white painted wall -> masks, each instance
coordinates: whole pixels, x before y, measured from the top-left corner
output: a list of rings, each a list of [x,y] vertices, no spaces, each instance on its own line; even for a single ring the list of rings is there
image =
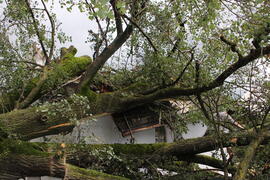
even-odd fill
[[[64,135],[60,135],[46,136],[51,139],[49,141],[53,142],[78,143],[83,142],[87,144],[117,144],[115,143],[124,144],[130,143],[131,136],[123,137],[116,126],[111,115],[99,117],[95,120],[86,121],[80,124],[74,128],[73,132],[67,135],[63,136]],[[155,129],[153,128],[133,133],[133,136],[135,140],[134,144],[135,143],[139,144],[150,143],[155,143]],[[166,138],[167,142],[173,142],[174,138],[172,131],[167,127],[165,127],[166,134]],[[38,138],[31,141],[33,142],[38,142],[43,141],[43,138]]]
[[[187,133],[182,134],[182,137],[185,139],[195,138],[204,136],[205,132],[206,134],[207,126],[202,123],[197,123],[195,124],[188,124],[187,126],[188,130]]]
[[[173,131],[167,126],[165,126],[166,140],[166,142],[170,142],[168,143],[173,142],[174,142],[174,136],[175,138]]]
[[[80,126],[84,129],[87,129],[87,131],[83,130],[81,134],[82,137],[86,137],[86,143],[88,144],[99,143],[112,144],[119,143],[121,144],[130,143],[130,136],[122,137],[122,135],[116,126],[111,116],[102,116],[104,117],[100,117],[95,121],[90,121],[83,124]],[[135,139],[135,143],[155,143],[155,130],[153,129],[149,129],[147,130],[134,133],[133,132],[133,136]],[[76,129],[74,131],[78,132]],[[88,137],[92,135],[94,136],[90,137]]]
[[[107,116],[98,117],[96,120],[92,120],[86,121],[80,124],[74,128],[73,132],[69,134],[64,136],[62,135],[58,135],[48,136],[51,140],[49,141],[54,142],[77,143],[83,140],[87,144],[96,144],[96,143],[100,144],[104,143],[105,144],[111,144],[118,143],[123,144],[130,143],[130,136],[124,137],[122,135],[116,126],[111,116],[107,115]],[[155,128],[145,130],[133,133],[133,136],[135,139],[134,143],[138,144],[151,143],[155,143]],[[166,142],[173,142],[174,138],[174,134],[169,127],[165,126],[166,138]],[[25,180],[61,180],[60,178],[48,177],[41,177],[41,179],[38,177],[29,177]],[[41,142],[45,139],[41,138],[30,140],[33,142]]]
[[[24,180],[62,180],[62,178],[51,177],[45,176],[41,176],[43,177],[28,177]]]

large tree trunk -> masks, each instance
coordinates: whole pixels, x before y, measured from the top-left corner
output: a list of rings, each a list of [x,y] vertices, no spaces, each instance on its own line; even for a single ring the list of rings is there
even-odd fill
[[[16,179],[16,180],[20,178],[32,176],[47,176],[60,177],[64,177],[65,173],[65,165],[52,158],[46,157],[48,156],[26,155],[17,155],[13,154],[11,155],[10,155],[0,159],[0,179],[7,180]]]
[[[53,157],[47,156],[20,155],[14,155],[10,156],[5,157],[7,158],[0,159],[0,180],[16,180],[20,178],[35,176],[35,177],[40,176],[47,176],[63,178],[67,180],[94,180],[98,179],[103,180],[122,180],[127,179],[121,177],[110,175],[93,170],[89,170],[81,168],[68,164],[64,163],[60,163],[60,161],[55,160]]]
[[[79,172],[83,173],[88,172],[92,176],[94,172],[76,168],[67,168],[70,167],[61,160],[65,159],[68,162],[76,165],[80,165],[80,162],[89,161],[88,164],[91,163],[91,154],[97,150],[101,150],[107,147],[111,147],[113,152],[118,156],[141,158],[141,157],[145,157],[152,162],[159,162],[162,157],[174,157],[180,160],[211,165],[221,169],[223,168],[222,163],[210,158],[195,155],[207,151],[215,150],[218,145],[217,140],[213,137],[202,137],[194,139],[184,140],[174,143],[146,144],[124,144],[102,145],[68,145],[63,148],[56,144],[32,143],[8,140],[5,140],[0,143],[0,177],[3,179],[8,179],[27,176],[50,176],[61,177],[68,176],[72,179],[76,179],[74,174],[82,179],[83,179]],[[226,134],[223,143],[223,147],[236,146],[244,146],[250,144],[253,138],[253,133],[244,132],[237,135]],[[270,138],[270,133],[265,134],[263,143],[269,142]],[[47,149],[55,154],[44,152]],[[231,168],[230,171],[235,173],[235,169]],[[233,138],[233,142],[229,141]],[[98,175],[102,177],[106,175]],[[87,176],[87,178],[92,179]]]
[[[82,169],[65,164],[62,160],[63,158],[68,162],[77,165],[81,165],[80,163],[86,161],[89,165],[91,162],[91,155],[94,151],[103,149],[108,147],[112,147],[112,151],[118,156],[138,158],[145,157],[152,162],[159,162],[162,157],[174,157],[180,160],[191,162],[200,163],[223,169],[222,162],[212,158],[201,156],[196,154],[208,151],[215,150],[218,145],[217,140],[213,137],[202,137],[194,139],[184,140],[174,143],[146,144],[124,144],[102,145],[67,145],[67,147],[59,149],[59,145],[50,145],[42,143],[31,143],[5,140],[1,143],[0,172],[0,179],[15,179],[19,177],[32,176],[42,176],[69,177],[69,179],[95,179],[96,175],[105,179],[114,178],[115,177],[98,173],[93,171]],[[244,132],[237,135],[226,134],[223,143],[223,147],[236,146],[244,146],[249,144],[253,140],[253,133]],[[270,134],[266,133],[263,143],[267,143],[270,139]],[[50,152],[55,152],[55,155],[42,151],[45,149],[50,149]],[[234,173],[235,169],[231,166],[230,172]],[[233,142],[229,141],[234,138]]]
[[[70,179],[74,180],[99,179],[126,179],[119,177],[110,175],[96,171],[92,170],[83,169],[66,163],[66,157],[65,146],[57,144],[35,143],[24,142],[20,141],[9,140],[5,139],[7,140],[0,141],[0,179],[7,180],[16,180],[19,178],[35,176],[49,176]]]

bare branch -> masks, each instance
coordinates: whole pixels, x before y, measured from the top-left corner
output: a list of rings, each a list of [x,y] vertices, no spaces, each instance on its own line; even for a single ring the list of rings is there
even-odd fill
[[[182,78],[186,70],[191,63],[194,59],[194,53],[195,52],[191,52],[191,56],[190,59],[181,72],[178,77],[174,82],[167,86],[167,87],[176,85]],[[193,50],[195,47],[191,50],[192,51],[193,51]]]
[[[47,57],[51,60],[53,55],[55,40],[55,25],[54,21],[47,8],[45,2],[44,4],[44,0],[41,0],[42,3],[45,11],[49,19],[51,27],[51,44],[50,48],[49,57]]]
[[[21,61],[17,61],[9,60],[9,62],[20,63],[24,63],[29,64],[40,67],[41,68],[45,67],[43,66],[33,62],[20,60]]]
[[[177,97],[186,96],[196,95],[200,93],[206,92],[222,85],[227,78],[234,73],[239,69],[244,66],[262,56],[268,54],[270,54],[270,45],[266,46],[267,47],[256,49],[252,49],[249,54],[241,58],[236,62],[231,65],[225,70],[215,79],[207,85],[204,85],[200,87],[190,88],[186,89],[175,87],[171,87],[163,89],[161,89],[151,94],[146,95],[141,97],[131,97],[126,99],[123,103],[130,106],[131,107],[133,107],[138,104],[142,104],[155,101],[161,99]]]
[[[197,99],[199,104],[200,109],[206,118],[206,119],[211,120],[211,118],[205,106],[205,103],[201,97],[201,93],[198,93],[196,96]],[[200,65],[198,61],[195,61],[195,79],[196,87],[199,87],[200,71]]]
[[[108,45],[108,44],[106,36],[107,33],[104,33],[104,32],[102,28],[101,24],[97,16],[94,16],[95,19],[98,25],[99,31],[101,32],[102,40],[103,41],[104,40],[106,44],[107,47]],[[91,3],[90,3],[86,0],[85,1],[88,6],[89,6],[89,10],[90,10],[95,14],[96,13]]]
[[[85,73],[81,79],[80,84],[79,82],[78,92],[79,92],[90,83],[95,76],[99,69],[101,69],[108,59],[125,43],[132,33],[133,29],[133,27],[132,25],[128,25],[123,33],[119,34],[110,45],[103,50],[101,54],[97,57],[95,61],[89,65],[88,66]]]
[[[43,52],[46,59],[46,65],[50,63],[50,60],[45,48],[43,41],[43,39],[38,29],[38,24],[35,18],[34,13],[31,7],[29,2],[27,1],[29,0],[25,0],[25,4],[26,2],[27,7],[32,19],[35,31],[37,36]]]
[[[206,119],[210,120],[211,118],[205,106],[205,104],[203,100],[202,99],[200,94],[196,95],[197,98],[200,106],[200,108],[206,118]]]
[[[159,52],[158,51],[151,39],[149,37],[137,23],[130,18],[124,14],[122,16],[131,22],[134,26],[138,28],[138,29],[148,41],[154,50],[155,52]]]

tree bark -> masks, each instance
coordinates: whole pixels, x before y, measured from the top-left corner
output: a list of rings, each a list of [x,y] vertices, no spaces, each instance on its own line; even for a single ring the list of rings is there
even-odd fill
[[[39,156],[31,155],[17,155],[13,154],[4,158],[0,158],[0,179],[7,180],[16,179],[32,176],[47,176],[60,177],[64,177],[65,173],[65,165],[51,158]]]
[[[13,156],[8,156],[4,158],[0,159],[0,180],[16,180],[20,178],[30,177],[33,176],[37,177],[42,176],[49,176],[53,177],[64,178],[67,180],[94,180],[98,179],[103,180],[123,180],[127,179],[117,176],[110,175],[93,170],[89,170],[81,168],[68,164],[61,162],[60,161],[48,156],[20,155],[11,155]]]
[[[109,58],[125,43],[132,33],[133,29],[133,26],[128,24],[125,30],[125,31],[117,35],[117,36],[111,44],[103,50],[101,54],[96,58],[94,62],[87,66],[85,73],[82,78],[79,85],[78,90],[78,92],[81,92],[83,89],[84,88],[89,85],[92,80],[95,76],[97,72],[101,69]]]
[[[233,176],[233,180],[245,180],[245,178],[247,174],[248,169],[253,158],[256,152],[256,150],[261,143],[265,138],[266,135],[263,131],[262,133],[258,133],[258,134],[251,142],[247,148],[245,152],[244,157],[237,168],[237,171],[234,177]]]
[[[91,161],[90,157],[92,151],[101,150],[107,147],[111,147],[113,152],[118,156],[143,158],[141,157],[147,157],[148,161],[155,162],[159,162],[162,157],[174,157],[180,160],[191,162],[200,163],[216,167],[222,169],[222,163],[217,160],[202,156],[195,155],[207,151],[215,150],[218,146],[218,141],[213,137],[202,137],[193,139],[183,140],[173,143],[143,144],[128,144],[96,145],[75,145],[71,144],[59,150],[59,145],[55,144],[33,143],[9,140],[5,140],[0,143],[0,179],[14,179],[19,177],[32,176],[49,176],[62,177],[67,176],[71,179],[92,179],[87,176],[84,177],[85,173],[93,175],[94,172],[72,167],[71,168],[58,158],[56,158],[58,154],[57,152],[61,152],[66,162],[79,165],[78,161],[87,160]],[[264,138],[252,142],[254,137],[254,133],[245,132],[235,135],[229,134],[225,134],[222,142],[224,147],[235,146],[244,146],[250,144],[252,145],[247,152],[246,157],[248,162],[245,159],[245,165],[251,160],[248,158],[254,154],[254,147],[261,143],[268,143],[270,139],[270,133],[268,132],[264,134]],[[55,155],[43,151],[49,149],[57,155]],[[230,172],[235,172],[235,168],[229,168]],[[100,174],[97,176],[106,176]]]
[[[174,156],[179,160],[188,161],[192,162],[205,164],[211,166],[222,169],[223,167],[222,162],[197,154],[214,150],[219,148],[219,143],[215,137],[210,136],[208,137],[201,137],[193,139],[181,140],[177,142],[173,143],[142,144],[117,144],[105,145],[84,145],[84,148],[82,148],[78,145],[67,145],[67,151],[69,151],[69,148],[75,150],[73,149],[79,149],[74,151],[75,153],[68,153],[67,162],[75,162],[73,158],[78,155],[77,151],[81,153],[80,157],[82,161],[87,159],[91,153],[89,152],[106,148],[107,147],[111,147],[113,151],[116,155],[120,155],[140,157],[148,157],[147,159],[151,161],[159,161],[161,156],[168,157]],[[230,134],[225,134],[222,142],[224,147],[242,146],[246,146],[250,144],[254,137],[254,134],[249,132],[243,132],[236,135]],[[266,133],[263,143],[264,145],[270,141],[270,133]],[[234,173],[235,171],[233,168],[229,170]],[[233,138],[233,142],[231,141]]]

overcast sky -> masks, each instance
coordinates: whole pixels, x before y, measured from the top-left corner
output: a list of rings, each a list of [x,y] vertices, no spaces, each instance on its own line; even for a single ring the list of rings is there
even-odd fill
[[[62,48],[60,47],[65,46],[74,45],[78,50],[78,54],[76,55],[87,55],[92,56],[92,48],[88,47],[90,45],[85,43],[88,33],[88,29],[97,29],[97,25],[94,21],[90,21],[87,16],[86,13],[81,13],[78,9],[77,7],[73,8],[72,12],[68,12],[65,8],[61,8],[59,4],[55,2],[55,5],[53,10],[56,14],[57,16],[57,20],[61,22],[62,23],[60,27],[62,28],[62,29],[66,34],[67,35],[72,37],[72,42],[60,45],[61,44],[57,43],[58,48]]]
[[[87,38],[89,28],[93,30],[97,30],[97,26],[95,22],[96,21],[90,21],[87,16],[86,13],[81,13],[77,7],[73,8],[72,12],[68,12],[65,8],[61,8],[59,2],[58,4],[58,0],[54,0],[54,5],[53,12],[56,14],[58,22],[62,23],[60,27],[66,34],[67,35],[72,37],[72,42],[71,42],[64,44],[59,44],[59,42],[57,42],[56,47],[57,45],[57,49],[59,49],[64,46],[69,47],[70,45],[74,45],[78,50],[77,56],[78,55],[87,55],[92,56],[93,52],[92,51],[93,48],[90,48],[90,45],[85,43],[85,42]],[[0,17],[2,20],[3,16],[3,10],[5,6],[5,3],[1,3],[3,4],[0,4]],[[48,7],[48,9],[51,4],[52,3],[47,3]]]

